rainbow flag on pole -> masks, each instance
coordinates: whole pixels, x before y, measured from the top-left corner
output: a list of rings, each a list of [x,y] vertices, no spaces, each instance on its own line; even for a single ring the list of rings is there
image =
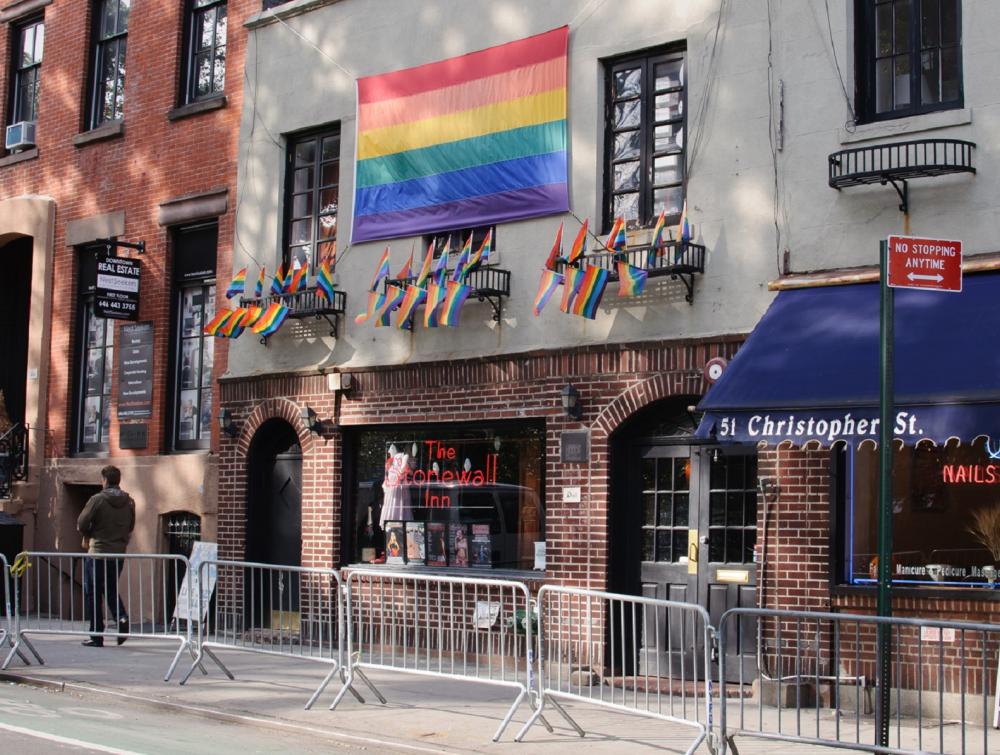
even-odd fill
[[[308,264],[305,264],[296,270],[292,276],[288,289],[290,293],[296,293],[305,289],[308,281]]]
[[[619,280],[619,296],[626,297],[638,296],[642,294],[648,278],[648,270],[635,267],[623,261],[618,261],[617,265]]]
[[[569,209],[567,181],[567,26],[541,34],[439,62],[358,79],[356,179],[352,242],[427,234],[458,228],[468,228],[563,212]]]
[[[582,284],[584,275],[583,271],[575,267],[567,267],[564,272],[564,283],[562,300],[560,304],[560,309],[565,313],[570,313],[570,307]]]
[[[611,251],[620,252],[625,249],[626,243],[625,223],[624,218],[619,217],[615,219],[606,243],[606,247]]]
[[[247,309],[241,307],[233,311],[231,315],[219,330],[217,335],[234,339],[239,337],[243,332],[245,328],[243,321],[246,315]]]
[[[244,293],[245,289],[247,270],[245,266],[234,276],[226,292],[226,298],[231,299],[236,296]]]
[[[384,294],[378,293],[370,290],[367,294],[367,306],[365,312],[356,316],[354,321],[358,324],[362,324],[372,317],[381,306],[384,301]]]
[[[264,308],[257,306],[251,306],[246,308],[245,312],[240,323],[243,328],[252,327],[260,318],[264,312]]]
[[[220,335],[219,331],[235,313],[231,310],[223,308],[217,311],[211,321],[205,325],[204,330],[205,333],[213,336]]]
[[[271,295],[279,295],[284,292],[286,286],[285,283],[286,278],[283,264],[279,264],[276,272],[271,282],[270,291]]]
[[[412,277],[412,266],[414,255],[414,248],[411,248],[411,252],[408,258],[399,272],[395,277],[396,280],[403,280]]]
[[[553,246],[546,261],[545,268],[549,270],[555,270],[556,261],[562,257],[562,247],[563,223],[561,222],[557,232]]]
[[[464,278],[468,270],[469,263],[472,253],[472,244],[473,236],[471,232],[463,246],[451,278],[451,281],[460,283]]]
[[[461,308],[464,303],[472,291],[472,287],[453,281],[447,281],[447,292],[439,316],[439,324],[444,326],[455,327],[459,326],[459,319]]]
[[[582,255],[586,252],[586,242],[589,220],[589,218],[584,221],[573,243],[569,256],[567,260],[568,264],[573,264],[579,260]]]
[[[572,313],[583,316],[589,319],[595,319],[596,312],[604,293],[609,275],[609,270],[600,267],[587,265],[579,289],[572,306]]]
[[[263,294],[266,276],[266,269],[262,266],[255,286],[254,293],[254,297],[258,299],[262,298]]]
[[[660,257],[664,253],[665,245],[665,234],[666,230],[665,217],[665,210],[659,214],[653,230],[650,249],[647,255],[647,268],[651,265],[654,259]]]
[[[382,305],[375,318],[375,327],[389,326],[391,313],[400,305],[405,296],[405,291],[397,285],[388,285],[383,300]]]
[[[426,328],[438,327],[439,321],[439,310],[445,296],[445,287],[435,282],[429,282],[427,288],[427,296],[424,313],[424,324]]]
[[[487,262],[490,254],[492,242],[492,228],[490,228],[478,250],[471,257],[465,267],[465,275],[467,275],[476,265]]]
[[[430,274],[434,257],[434,243],[432,239],[429,245],[416,280],[416,286],[423,287],[426,283],[427,279]]]
[[[535,317],[539,316],[542,310],[557,288],[564,281],[564,276],[552,270],[545,269],[542,273],[538,289],[534,302],[533,310]]]
[[[677,226],[676,237],[678,241],[687,242],[691,240],[691,232],[687,210],[687,202],[685,198],[682,208],[682,211]]]
[[[271,303],[252,327],[253,332],[265,338],[275,333],[281,326],[289,314],[289,308],[283,304],[275,303]]]
[[[427,294],[426,290],[416,285],[411,284],[407,286],[405,295],[399,307],[396,323],[397,328],[402,329],[409,327],[414,311],[420,304],[426,300]]]
[[[328,304],[332,305],[334,297],[334,285],[333,276],[329,260],[324,260],[321,264],[316,276],[317,289],[316,290],[317,296],[324,298]]]
[[[370,291],[376,291],[381,280],[389,276],[390,272],[389,263],[390,249],[387,245],[379,261],[373,278],[369,288]]]

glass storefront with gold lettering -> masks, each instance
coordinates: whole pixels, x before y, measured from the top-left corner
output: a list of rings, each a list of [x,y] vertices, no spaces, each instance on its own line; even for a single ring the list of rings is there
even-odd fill
[[[524,570],[544,568],[544,426],[540,423],[517,422],[485,425],[447,425],[360,429],[347,433],[346,459],[350,460],[345,476],[347,508],[347,554],[349,562],[415,567]]]

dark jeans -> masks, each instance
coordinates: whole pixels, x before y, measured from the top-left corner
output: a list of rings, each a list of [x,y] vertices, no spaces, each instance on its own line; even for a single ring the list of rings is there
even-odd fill
[[[92,639],[96,642],[103,642],[104,623],[105,619],[104,608],[105,602],[116,624],[115,631],[122,625],[127,625],[129,619],[124,605],[118,596],[118,581],[124,566],[124,560],[111,558],[106,559],[86,558],[84,562],[84,571],[83,578],[85,615],[89,622],[89,629]]]

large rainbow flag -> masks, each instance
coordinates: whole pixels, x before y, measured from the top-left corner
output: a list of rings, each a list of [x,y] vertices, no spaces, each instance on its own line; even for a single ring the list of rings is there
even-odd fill
[[[568,211],[567,128],[567,26],[546,33],[434,63],[358,79],[356,178],[352,243],[473,227]]]

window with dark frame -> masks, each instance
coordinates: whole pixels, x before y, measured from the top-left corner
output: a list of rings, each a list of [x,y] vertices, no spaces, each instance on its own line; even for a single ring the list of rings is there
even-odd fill
[[[186,79],[183,102],[189,103],[223,94],[225,81],[227,26],[227,0],[187,0],[185,72]]]
[[[84,453],[99,453],[108,451],[108,441],[110,426],[115,327],[113,320],[99,317],[95,311],[96,261],[103,248],[88,247],[80,250],[79,258],[78,321],[77,373],[75,450]]]
[[[9,111],[8,124],[37,120],[38,97],[44,42],[44,22],[40,16],[14,27],[14,55],[11,100],[11,106]]]
[[[861,123],[955,108],[963,107],[960,0],[855,0],[856,96],[857,117]]]
[[[132,0],[98,0],[94,7],[92,57],[92,77],[88,127],[94,129],[108,122],[119,120],[123,117],[125,72],[128,20]]]
[[[210,448],[213,415],[212,381],[213,375],[215,338],[204,333],[204,325],[214,317],[216,305],[216,257],[218,226],[214,222],[172,229],[174,295],[170,366],[171,420],[168,445],[175,452]]]
[[[665,211],[667,223],[677,222],[681,214],[685,193],[686,62],[684,49],[673,48],[607,61],[604,231],[608,229],[614,218],[623,216],[629,229],[652,226],[661,211]]]
[[[339,200],[340,129],[339,125],[322,131],[290,137],[288,141],[285,210],[285,238],[283,262],[296,268],[306,264],[316,266],[333,251],[337,235],[337,219]]]

